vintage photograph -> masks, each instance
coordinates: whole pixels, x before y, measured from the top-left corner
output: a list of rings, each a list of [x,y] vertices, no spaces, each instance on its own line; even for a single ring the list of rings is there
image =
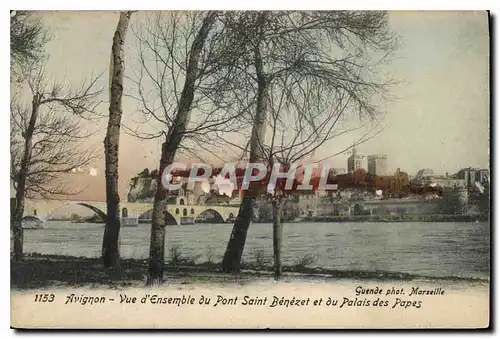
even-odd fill
[[[490,324],[491,215],[490,198],[490,16],[488,11],[347,11],[343,10],[291,11],[10,11],[10,228],[11,324],[12,328],[160,328],[487,328]]]

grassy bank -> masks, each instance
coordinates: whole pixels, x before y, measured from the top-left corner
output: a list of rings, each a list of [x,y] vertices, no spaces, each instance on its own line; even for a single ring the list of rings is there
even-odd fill
[[[18,262],[11,260],[11,288],[22,289],[63,286],[69,286],[73,287],[86,286],[118,288],[136,286],[144,286],[146,280],[147,264],[146,260],[122,259],[120,269],[104,269],[100,259],[94,258],[34,254],[26,255],[25,260]],[[198,264],[182,262],[174,262],[170,260],[165,267],[166,281],[184,284],[201,283],[243,284],[260,279],[272,280],[272,266],[259,263],[245,263],[240,273],[230,274],[221,272],[219,263],[206,262]],[[404,273],[377,271],[346,271],[309,267],[297,263],[297,265],[283,267],[284,278],[317,279],[325,280],[336,279],[354,279],[384,281],[390,280],[403,281],[409,281],[422,278],[436,280],[466,280],[472,282],[483,283],[487,280],[450,277],[439,278],[419,276]]]

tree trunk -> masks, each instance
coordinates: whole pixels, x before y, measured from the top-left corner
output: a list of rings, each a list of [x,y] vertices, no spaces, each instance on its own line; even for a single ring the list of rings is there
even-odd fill
[[[202,24],[191,46],[186,74],[186,78],[181,96],[179,101],[178,110],[174,121],[168,134],[166,142],[162,145],[162,149],[157,180],[156,191],[154,199],[151,230],[148,285],[158,285],[162,283],[163,279],[165,240],[165,227],[167,208],[166,198],[168,192],[161,182],[161,178],[164,171],[174,160],[176,152],[181,142],[187,127],[190,117],[191,106],[194,98],[195,87],[195,83],[198,76],[198,66],[199,58],[208,35],[216,19],[216,12],[209,12],[204,19]]]
[[[253,219],[255,201],[259,194],[261,188],[258,183],[250,182],[248,190],[243,192],[243,199],[236,219],[230,237],[223,259],[222,266],[222,270],[227,273],[239,271],[243,252],[246,241],[247,233]],[[259,91],[256,116],[253,127],[250,148],[250,163],[255,163],[262,160],[262,152],[260,146],[260,140],[263,140],[265,133],[265,119],[267,107],[267,85],[264,80],[263,85],[259,84]]]
[[[241,260],[246,240],[248,229],[252,221],[254,214],[254,205],[255,201],[254,197],[245,194],[242,201],[239,211],[232,230],[225,254],[223,258],[222,267],[223,271],[227,273],[238,271],[240,268]]]
[[[14,211],[11,217],[12,228],[13,232],[14,242],[13,246],[14,258],[17,261],[22,260],[23,256],[23,244],[24,234],[22,226],[22,220],[24,212],[24,193],[18,189],[16,192],[15,204]]]
[[[283,227],[281,215],[282,211],[282,202],[280,198],[275,198],[272,203],[273,207],[273,249],[274,259],[275,279],[278,280],[280,279],[282,275],[281,252],[282,243]]]
[[[16,195],[14,212],[11,218],[14,240],[13,252],[14,252],[14,260],[22,260],[23,256],[23,242],[24,234],[22,226],[22,222],[24,211],[27,175],[31,161],[33,142],[33,135],[38,116],[41,97],[38,95],[34,95],[32,102],[32,110],[28,127],[24,136],[25,142],[23,156],[21,161],[20,168],[17,178]]]
[[[119,250],[118,243],[120,227],[120,217],[119,206],[120,200],[118,192],[118,171],[120,128],[122,113],[122,101],[124,69],[124,56],[123,47],[130,18],[131,12],[122,12],[113,38],[110,68],[110,102],[108,123],[106,136],[104,140],[105,156],[106,201],[107,205],[106,216],[106,222],[103,239],[102,252],[103,263],[105,267],[115,267],[119,265]]]
[[[163,143],[162,146],[160,164],[158,174],[156,179],[157,181],[156,189],[153,206],[150,242],[149,265],[148,285],[160,285],[163,280],[163,276],[165,244],[165,230],[166,222],[167,202],[166,204],[167,191],[161,181],[162,174],[164,171],[173,161],[177,147],[173,151],[169,151],[169,141],[174,142],[172,137],[168,141]]]
[[[223,258],[222,269],[226,273],[239,271],[248,230],[252,221],[254,214],[254,209],[255,200],[258,194],[259,188],[256,184],[251,182],[247,191],[243,191],[243,200],[237,217],[234,224],[226,250]],[[263,70],[262,59],[260,54],[259,45],[255,49],[255,67],[258,80],[258,93],[257,98],[256,113],[250,141],[250,157],[249,162],[254,163],[262,161],[262,154],[261,143],[265,136],[265,125],[267,110],[267,101],[268,83]]]

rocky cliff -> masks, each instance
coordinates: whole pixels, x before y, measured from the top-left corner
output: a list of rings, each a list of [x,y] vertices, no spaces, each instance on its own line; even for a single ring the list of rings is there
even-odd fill
[[[153,200],[156,189],[156,179],[153,178],[156,176],[156,171],[150,171],[147,169],[140,173],[136,176],[130,179],[129,190],[127,196],[127,202],[152,202]]]

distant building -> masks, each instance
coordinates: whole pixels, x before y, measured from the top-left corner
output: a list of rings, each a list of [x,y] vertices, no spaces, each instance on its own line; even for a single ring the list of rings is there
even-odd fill
[[[461,179],[465,181],[467,184],[471,186],[475,184],[475,182],[486,183],[488,183],[490,179],[489,178],[489,171],[490,170],[486,169],[464,168],[454,175],[457,179]]]
[[[282,220],[285,221],[293,220],[299,216],[313,215],[307,211],[305,209],[301,211],[298,203],[296,197],[286,197],[282,202]],[[273,209],[272,202],[269,200],[264,198],[262,199],[257,199],[254,206],[254,221],[269,222],[273,222]]]
[[[312,216],[316,216],[317,214],[318,197],[316,193],[312,193],[308,194],[302,194],[297,196],[297,202],[298,208],[301,213],[301,215]]]
[[[472,213],[489,214],[490,204],[490,174],[488,169],[477,169],[468,167],[461,170],[453,176],[466,183],[465,184],[467,195],[467,207],[468,213]]]
[[[487,169],[482,169],[480,170],[479,171],[479,179],[480,183],[489,183],[490,181],[490,177],[489,170]]]
[[[329,170],[329,174],[332,175],[337,176],[335,175],[339,175],[346,174],[347,173],[345,168],[332,168]]]
[[[429,169],[421,169],[417,174],[411,181],[411,185],[419,187],[439,187],[443,188],[447,187],[451,188],[460,187],[466,187],[466,180],[461,178],[457,174],[456,176],[440,175],[435,174],[433,170]]]
[[[442,203],[441,212],[447,214],[465,214],[467,210],[468,200],[468,192],[466,188],[460,187],[444,187],[443,192],[443,198]]]
[[[401,172],[399,168],[396,171],[396,172],[392,178],[391,179],[391,190],[392,194],[396,195],[400,195],[408,190],[409,190],[410,184],[409,178],[407,173],[405,172]]]
[[[368,173],[375,175],[386,175],[388,174],[387,165],[387,155],[383,154],[379,154],[377,155],[369,155],[367,158],[367,165]]]
[[[435,175],[434,171],[432,169],[426,168],[428,169],[423,169],[419,170],[415,176],[415,179],[420,179],[426,177],[431,177]]]
[[[356,171],[362,168],[362,161],[363,157],[357,154],[355,147],[353,145],[353,149],[352,154],[348,159],[348,172],[351,173]]]
[[[299,207],[297,203],[294,198],[290,198],[283,201],[282,209],[283,213],[283,215],[282,216],[284,220],[292,220],[299,216],[300,215],[300,211]]]
[[[378,175],[368,174],[367,179],[367,184],[368,189],[372,192],[381,191],[384,196],[398,197],[403,196],[408,193],[410,187],[410,183],[408,175],[406,172],[401,172],[399,167],[393,175]]]

